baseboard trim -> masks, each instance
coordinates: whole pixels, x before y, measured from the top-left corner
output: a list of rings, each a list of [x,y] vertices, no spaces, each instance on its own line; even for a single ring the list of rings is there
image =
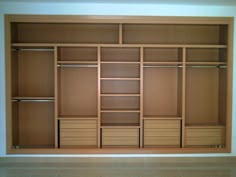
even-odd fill
[[[167,163],[229,163],[236,162],[236,157],[232,156],[230,157],[0,157],[0,163],[75,163],[88,164],[93,163],[98,164],[102,163],[103,164],[109,164],[124,163],[131,164],[129,163],[138,164],[144,164]]]

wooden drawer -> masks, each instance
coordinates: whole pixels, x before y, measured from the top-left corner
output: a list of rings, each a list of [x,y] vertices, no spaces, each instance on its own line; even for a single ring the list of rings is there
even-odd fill
[[[144,120],[144,147],[155,146],[169,146],[180,147],[180,135],[181,131],[180,126],[180,120]]]
[[[179,129],[180,127],[180,120],[144,120],[144,129],[168,129],[166,128],[175,129]]]
[[[145,137],[158,137],[156,136],[161,137],[180,137],[180,129],[144,129],[144,133]]]
[[[96,147],[97,145],[97,138],[95,137],[71,137],[67,138],[61,138],[60,141],[60,146],[61,148],[66,147],[84,146],[87,147]]]
[[[188,146],[207,146],[224,145],[225,143],[225,127],[221,126],[203,127],[196,127],[190,126],[192,127],[186,127],[185,132],[185,145]]]
[[[102,147],[116,146],[117,147],[139,147],[139,129],[118,128],[103,128],[102,131]]]
[[[64,129],[64,128],[66,129],[67,128],[71,129],[76,128],[74,129],[79,128],[85,129],[90,128],[95,128],[93,129],[97,128],[97,120],[60,120],[60,128]]]
[[[96,137],[97,131],[97,129],[60,129],[60,136],[61,138],[76,137]]]
[[[77,147],[81,146],[92,147],[96,147],[97,145],[97,121],[95,120],[60,120],[60,147]]]
[[[179,147],[180,145],[180,137],[178,136],[171,136],[173,137],[169,136],[170,137],[166,136],[165,137],[163,136],[149,136],[144,138],[144,145],[145,147],[152,146],[170,146]]]

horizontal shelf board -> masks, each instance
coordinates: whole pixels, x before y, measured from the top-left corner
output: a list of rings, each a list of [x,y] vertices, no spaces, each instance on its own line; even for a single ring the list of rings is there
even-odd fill
[[[53,43],[12,43],[12,45],[10,46],[15,47],[53,47],[57,46]]]
[[[102,80],[140,80],[140,78],[99,78]]]
[[[35,100],[33,99],[42,100],[54,100],[54,97],[12,97],[12,99],[17,99],[21,100],[19,99],[30,100]]]
[[[14,146],[11,148],[16,149],[53,149],[56,147],[53,145],[16,145],[18,146]]]
[[[118,110],[112,109],[114,110],[102,110],[99,112],[125,112],[123,113],[127,112],[130,113],[128,112],[133,113],[138,112],[139,114],[140,110],[131,110],[117,109]]]
[[[140,128],[140,125],[137,123],[102,123],[101,126],[101,128]]]
[[[73,63],[71,64],[58,64],[57,67],[62,67],[73,68],[77,68],[75,67],[80,68],[96,68],[99,66],[97,64],[93,64],[89,63],[90,64],[86,63],[88,64],[82,63],[84,64],[80,63],[81,64],[77,63]]]
[[[60,116],[59,115],[58,120],[96,120],[99,118],[95,116],[87,116],[89,117],[83,116]]]
[[[55,154],[73,154],[71,155],[78,154],[108,154],[128,154],[126,155],[135,154],[161,154],[159,153],[165,154],[169,153],[167,154],[173,153],[171,154],[176,154],[183,153],[181,154],[188,153],[225,153],[229,151],[225,148],[219,148],[199,147],[189,147],[185,148],[161,147],[158,148],[154,147],[136,148],[138,147],[132,148],[126,148],[128,147],[122,148],[118,147],[110,148],[78,148],[74,147],[66,148],[59,148],[51,147],[53,148],[29,149],[11,149],[8,151],[12,154],[42,154],[50,154],[48,155]],[[99,160],[95,162],[100,163],[100,159],[96,158]],[[157,161],[160,162],[159,158]],[[55,160],[58,162],[58,159]],[[63,159],[64,163],[65,159]],[[214,162],[212,161],[210,160],[210,162]],[[205,158],[204,161],[205,163]]]
[[[216,127],[220,128],[221,126],[221,128],[226,126],[222,124],[218,124],[216,123],[214,124],[187,124],[186,123],[185,128],[218,128]]]
[[[15,102],[54,102],[55,98],[53,97],[12,97],[12,101]]]
[[[102,44],[78,43],[12,43],[12,46],[19,47],[33,46],[37,46],[58,47],[146,47],[167,48],[227,48],[227,45],[201,44],[117,44]]]
[[[227,63],[225,62],[186,62],[186,65],[214,65],[212,66],[217,65],[227,65]]]
[[[113,97],[117,96],[127,97],[131,96],[129,97],[136,96],[140,96],[140,94],[101,94],[101,96],[112,96],[110,97],[115,96]]]
[[[58,64],[96,64],[99,62],[95,61],[57,61]]]
[[[101,64],[140,64],[140,62],[130,62],[116,61],[101,61]]]
[[[142,63],[145,65],[164,65],[162,64],[169,65],[179,65],[184,63],[182,62],[170,62],[172,61],[168,62],[148,62],[146,61]]]
[[[171,120],[182,120],[182,117],[174,116],[144,116],[143,119],[148,120],[156,119],[163,120],[168,120],[166,119]]]

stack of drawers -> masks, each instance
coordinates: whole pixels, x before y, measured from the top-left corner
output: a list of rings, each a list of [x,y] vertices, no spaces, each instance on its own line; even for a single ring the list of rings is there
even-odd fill
[[[97,147],[97,120],[60,120],[60,147]]]

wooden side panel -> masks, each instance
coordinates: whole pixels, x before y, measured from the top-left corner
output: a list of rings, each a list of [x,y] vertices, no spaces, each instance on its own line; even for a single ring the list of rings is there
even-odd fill
[[[139,147],[139,129],[135,129],[121,128],[120,129],[116,128],[103,128],[102,131],[102,147]]]

